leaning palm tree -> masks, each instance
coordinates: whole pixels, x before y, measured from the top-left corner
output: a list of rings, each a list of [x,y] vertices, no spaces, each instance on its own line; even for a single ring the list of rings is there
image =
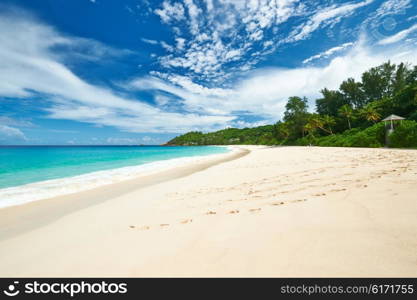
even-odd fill
[[[368,105],[361,109],[360,114],[363,118],[374,123],[374,124],[381,119],[381,115],[378,112],[375,107],[371,105]]]
[[[306,131],[308,135],[313,137],[314,139],[315,135],[314,137],[314,132],[315,132],[317,128],[314,122],[311,122],[311,119],[308,123],[303,126],[303,130],[305,133]]]
[[[351,121],[349,121],[353,118],[354,112],[354,111],[350,105],[346,104],[341,107],[340,108],[338,112],[339,112],[339,116],[340,115],[345,118],[346,118],[348,123],[349,129],[352,129],[351,125]]]
[[[323,128],[320,128],[323,130],[331,134],[331,135],[333,134],[332,129],[332,125],[333,127],[336,123],[335,119],[332,117],[328,115],[325,115],[321,117],[322,124],[323,122]],[[324,128],[325,124],[326,126],[327,124],[328,130]]]
[[[316,129],[318,128],[326,132],[326,133],[333,134],[331,128],[335,123],[335,121],[332,117],[325,115],[326,116],[321,116],[317,114],[314,114],[309,120],[308,124],[309,124]],[[329,128],[329,129],[326,128],[326,124]]]

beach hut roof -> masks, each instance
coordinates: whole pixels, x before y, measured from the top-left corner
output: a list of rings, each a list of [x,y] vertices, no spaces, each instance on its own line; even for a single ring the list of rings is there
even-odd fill
[[[392,114],[393,115],[391,115],[381,121],[392,121],[401,120],[405,120],[405,118]]]

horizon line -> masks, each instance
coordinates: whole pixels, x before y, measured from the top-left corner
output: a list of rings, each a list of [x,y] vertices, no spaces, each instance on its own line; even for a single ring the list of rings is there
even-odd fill
[[[0,145],[0,147],[88,147],[92,146],[109,147],[115,147],[113,146],[120,147],[125,147],[146,146],[164,146],[164,144],[119,144],[121,145],[116,144],[112,145],[106,144],[75,144],[71,145],[65,144],[31,144],[33,145],[28,144],[26,145]]]

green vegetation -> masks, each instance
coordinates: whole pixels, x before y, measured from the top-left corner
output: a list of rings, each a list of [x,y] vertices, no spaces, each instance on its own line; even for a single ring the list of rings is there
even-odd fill
[[[310,145],[340,147],[370,147],[374,148],[383,147],[385,140],[385,127],[383,123],[379,123],[363,130],[359,128],[355,128],[351,129],[339,134],[335,134],[312,139],[308,136],[304,138],[297,140],[296,145]]]
[[[192,132],[176,137],[166,144],[171,145],[215,145],[238,144],[287,145],[307,145],[353,147],[382,147],[385,143],[385,126],[380,120],[388,115],[395,114],[409,119],[400,123],[389,137],[391,147],[403,148],[408,147],[417,148],[417,66],[412,67],[403,63],[396,65],[388,62],[380,66],[373,68],[362,74],[361,81],[356,81],[350,78],[342,82],[338,90],[330,90],[325,88],[321,91],[322,97],[316,100],[316,112],[312,113],[308,111],[308,99],[295,96],[289,98],[283,120],[271,125],[242,129],[230,128],[210,133]]]
[[[413,121],[403,121],[395,130],[390,136],[390,145],[391,147],[400,148],[417,148],[417,122]]]
[[[204,134],[200,132],[192,132],[179,136],[168,142],[169,145],[221,145],[244,144],[251,144],[274,145],[279,144],[279,141],[275,138],[276,132],[275,125],[268,125],[260,127],[239,129],[234,128],[230,128],[210,133]]]

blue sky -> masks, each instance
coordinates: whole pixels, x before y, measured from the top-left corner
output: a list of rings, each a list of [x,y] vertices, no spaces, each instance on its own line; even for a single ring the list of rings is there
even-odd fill
[[[160,144],[179,134],[192,130],[210,131],[230,127],[246,127],[274,123],[282,117],[287,97],[295,95],[308,97],[312,108],[321,88],[337,88],[346,77],[358,78],[363,71],[385,61],[417,63],[417,3],[412,0],[354,0],[350,1],[328,0],[258,0],[167,0],[161,1],[139,0],[0,0],[0,144]]]

